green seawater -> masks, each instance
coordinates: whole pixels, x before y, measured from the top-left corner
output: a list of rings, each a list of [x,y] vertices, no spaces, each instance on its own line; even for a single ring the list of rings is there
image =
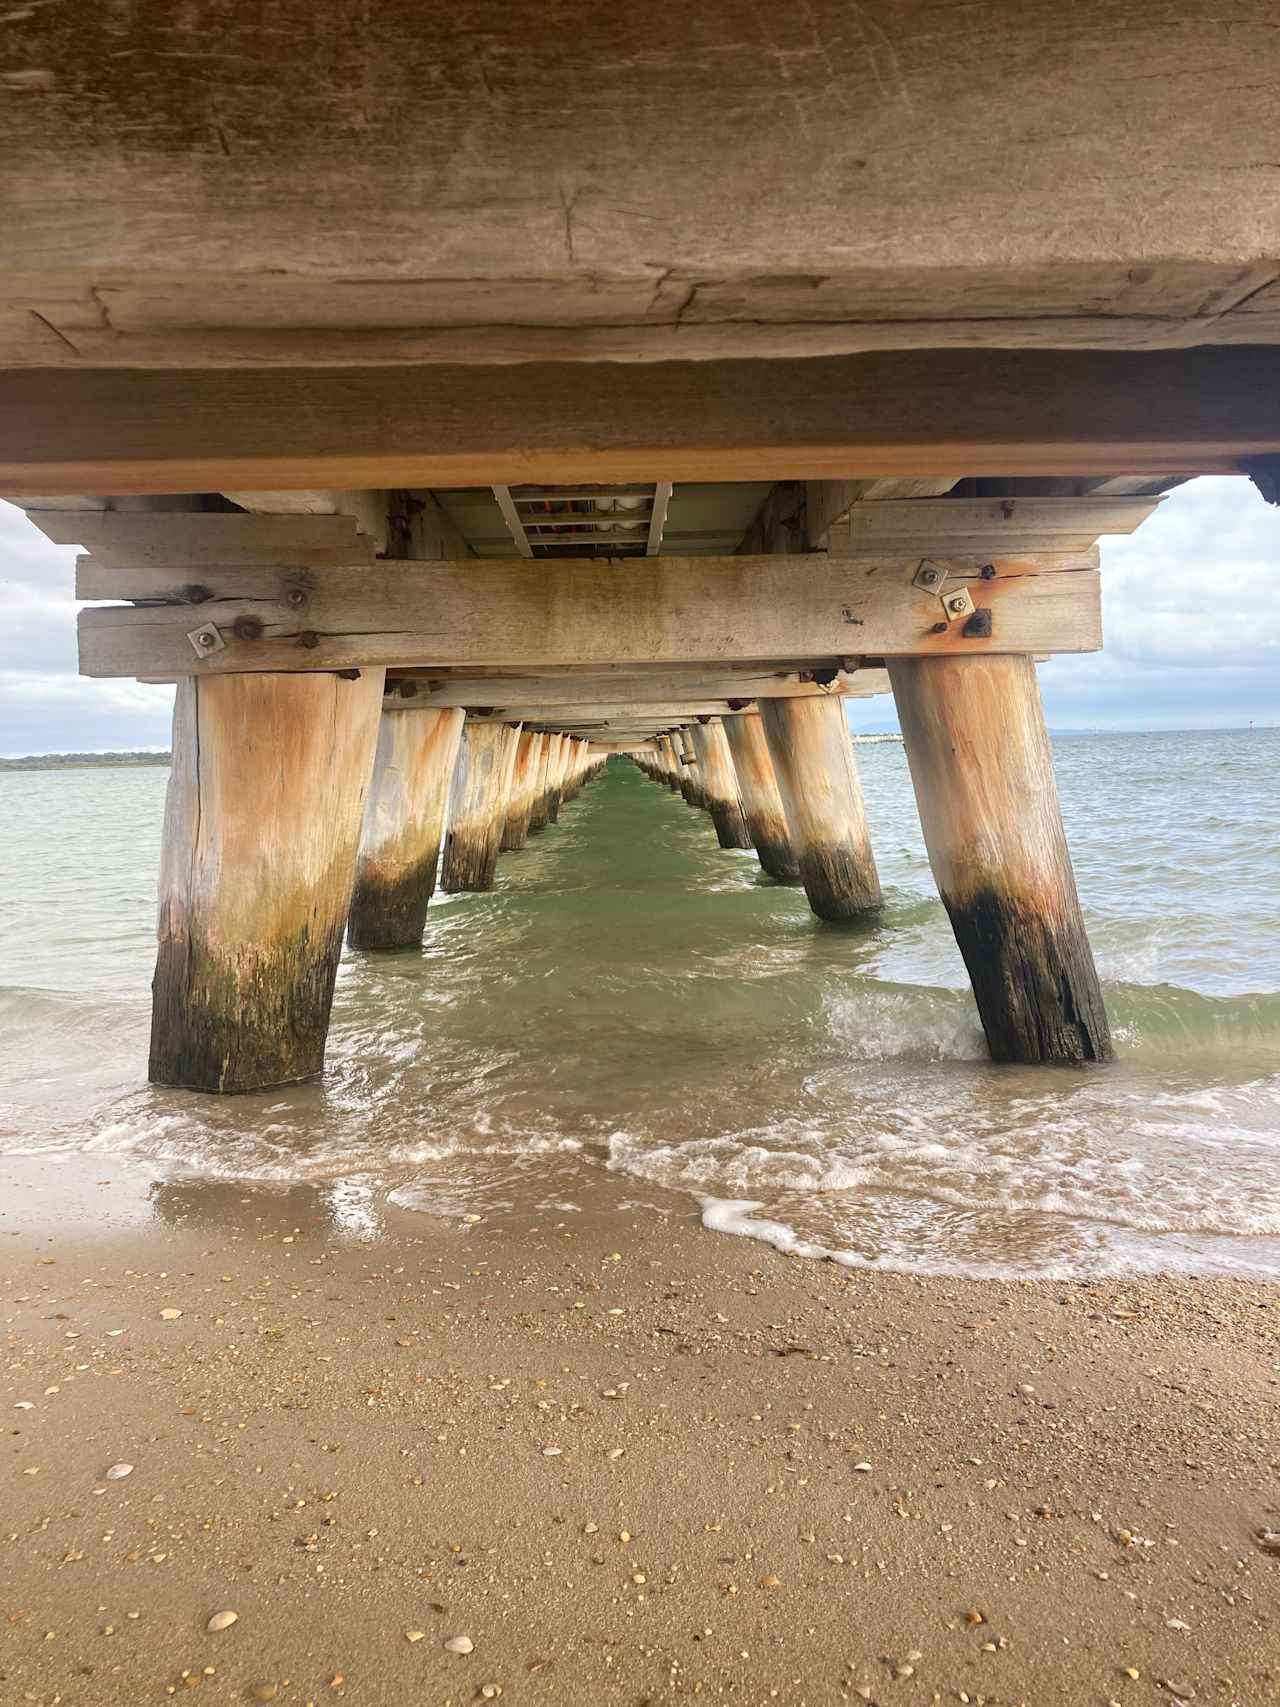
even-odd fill
[[[1054,746],[1068,835],[1118,1046],[1116,1066],[1082,1071],[994,1067],[987,1063],[964,973],[928,872],[901,746],[857,750],[887,905],[867,926],[840,929],[815,922],[800,890],[764,880],[752,854],[720,851],[707,818],[618,758],[523,852],[503,856],[494,893],[434,900],[421,952],[343,957],[324,1080],[259,1096],[214,1100],[144,1084],[163,770],[0,774],[0,1150],[56,1157],[83,1150],[147,1170],[175,1214],[242,1181],[311,1195],[351,1237],[375,1231],[389,1204],[450,1219],[689,1214],[799,1253],[911,1270],[1034,1275],[1168,1268],[1280,1273],[1280,732],[1064,737]]]

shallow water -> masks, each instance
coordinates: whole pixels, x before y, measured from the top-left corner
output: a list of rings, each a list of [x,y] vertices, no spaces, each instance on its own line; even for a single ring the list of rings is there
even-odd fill
[[[925,1271],[1029,1275],[1161,1268],[1280,1273],[1280,731],[1062,738],[1055,748],[1069,838],[1119,1049],[1115,1067],[1083,1072],[990,1066],[946,918],[933,892],[900,745],[858,749],[887,906],[873,924],[852,931],[817,924],[798,890],[763,880],[753,855],[719,850],[708,819],[618,759],[525,852],[503,856],[494,893],[433,901],[422,952],[343,958],[323,1082],[223,1101],[148,1088],[144,1081],[163,770],[0,774],[0,1148],[19,1154],[85,1152],[131,1158],[166,1182],[172,1204],[201,1180],[317,1187],[346,1231],[375,1231],[388,1203],[435,1215],[701,1210],[709,1226],[843,1261]]]

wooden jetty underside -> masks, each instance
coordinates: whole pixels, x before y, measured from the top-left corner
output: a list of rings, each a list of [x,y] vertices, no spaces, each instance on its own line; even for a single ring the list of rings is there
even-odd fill
[[[1280,43],[1269,3],[1143,0],[977,0],[960,10],[931,0],[817,0],[793,13],[719,0],[652,9],[387,0],[372,13],[347,1],[75,4],[15,11],[0,45],[0,486],[53,541],[78,546],[81,671],[177,684],[150,1069],[156,1081],[218,1091],[260,1088],[320,1069],[339,949],[413,948],[433,889],[484,888],[612,754],[625,753],[708,815],[722,847],[753,849],[770,879],[801,883],[818,918],[859,929],[881,899],[844,702],[893,692],[927,843],[994,1058],[1030,1062],[1106,1061],[1108,1028],[1063,834],[1034,660],[1103,645],[1099,540],[1135,531],[1179,481],[1208,472],[1243,475],[1280,500],[1280,211],[1274,138]]]

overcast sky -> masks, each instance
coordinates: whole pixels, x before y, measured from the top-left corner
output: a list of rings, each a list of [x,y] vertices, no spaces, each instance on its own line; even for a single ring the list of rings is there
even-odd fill
[[[1174,491],[1134,536],[1102,541],[1105,652],[1083,657],[1060,657],[1041,667],[1041,678],[1049,721],[1055,729],[1168,729],[1280,724],[1280,510],[1268,508],[1245,479],[1203,478]],[[37,752],[168,747],[171,691],[127,681],[92,681],[76,675],[75,602],[71,591],[75,548],[52,546],[16,508],[0,501],[0,578],[8,619],[0,636],[0,755]],[[891,700],[877,699],[854,706],[854,727],[893,726]]]

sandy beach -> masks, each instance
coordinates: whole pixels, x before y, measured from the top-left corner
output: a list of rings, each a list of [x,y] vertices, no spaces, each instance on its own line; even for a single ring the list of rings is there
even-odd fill
[[[314,1194],[154,1182],[114,1160],[6,1161],[0,1266],[6,1336],[1,1695],[5,1701],[104,1707],[202,1690],[210,1700],[379,1703],[736,1701],[1039,1704],[1258,1703],[1280,1699],[1280,1562],[1258,1539],[1280,1525],[1280,1290],[1256,1282],[1196,1279],[1008,1284],[850,1272],[705,1231],[676,1198],[670,1214],[449,1219],[403,1215],[376,1241],[339,1237]]]

